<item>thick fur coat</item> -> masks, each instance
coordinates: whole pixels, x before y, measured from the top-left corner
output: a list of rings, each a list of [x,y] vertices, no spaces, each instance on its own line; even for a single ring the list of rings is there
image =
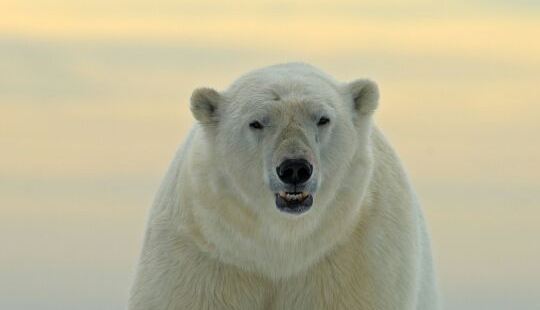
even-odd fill
[[[198,121],[177,153],[162,184],[149,215],[143,248],[129,302],[130,310],[225,309],[249,309],[274,310],[287,309],[438,310],[438,300],[428,234],[419,204],[397,156],[371,119],[379,99],[377,86],[369,80],[357,80],[350,83],[341,83],[309,65],[293,63],[262,68],[244,75],[223,92],[205,88],[195,90],[191,100],[191,110]],[[286,181],[279,171],[284,160],[301,158],[309,168],[308,181]],[[294,196],[289,196],[289,192],[306,197],[300,210]]]

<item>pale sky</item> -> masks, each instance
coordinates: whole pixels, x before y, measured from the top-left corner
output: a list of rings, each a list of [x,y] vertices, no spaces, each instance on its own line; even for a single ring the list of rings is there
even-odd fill
[[[387,1],[224,1],[216,4],[212,1],[3,1],[0,16],[0,241],[0,309],[123,309],[143,235],[146,213],[171,157],[193,122],[187,103],[194,87],[207,86],[222,89],[246,70],[287,61],[306,61],[345,81],[365,76],[379,82],[382,98],[375,120],[398,151],[414,183],[428,219],[446,309],[472,310],[485,309],[540,309],[540,142],[540,39],[540,5],[534,1]]]

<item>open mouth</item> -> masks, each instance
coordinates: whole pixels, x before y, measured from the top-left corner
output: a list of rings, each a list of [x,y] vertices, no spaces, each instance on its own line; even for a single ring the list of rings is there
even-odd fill
[[[306,212],[312,206],[313,202],[313,196],[307,192],[280,192],[276,194],[276,205],[279,210],[287,213],[296,214],[300,214]]]

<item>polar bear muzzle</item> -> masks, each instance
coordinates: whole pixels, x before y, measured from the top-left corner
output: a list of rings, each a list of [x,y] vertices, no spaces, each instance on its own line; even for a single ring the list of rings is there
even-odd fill
[[[293,186],[301,185],[308,181],[312,175],[313,167],[307,160],[303,159],[287,159],[282,162],[277,168],[277,173],[280,180],[289,185],[295,185]]]
[[[286,213],[295,214],[301,214],[309,210],[313,203],[313,197],[310,193],[306,192],[280,192],[276,194],[276,205],[279,210]]]
[[[313,205],[313,195],[304,190],[306,184],[311,178],[313,171],[313,165],[308,160],[301,158],[296,158],[294,159],[285,159],[276,169],[277,175],[286,187],[290,187],[294,191],[280,191],[275,194],[276,198],[276,206],[280,211],[293,214],[300,214],[305,212]]]

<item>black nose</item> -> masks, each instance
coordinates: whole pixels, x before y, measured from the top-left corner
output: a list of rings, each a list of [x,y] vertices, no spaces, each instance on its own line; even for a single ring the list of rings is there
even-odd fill
[[[280,164],[277,168],[277,173],[279,177],[284,183],[289,184],[295,185],[305,183],[311,177],[312,171],[312,166],[307,160],[303,159],[287,159]]]

